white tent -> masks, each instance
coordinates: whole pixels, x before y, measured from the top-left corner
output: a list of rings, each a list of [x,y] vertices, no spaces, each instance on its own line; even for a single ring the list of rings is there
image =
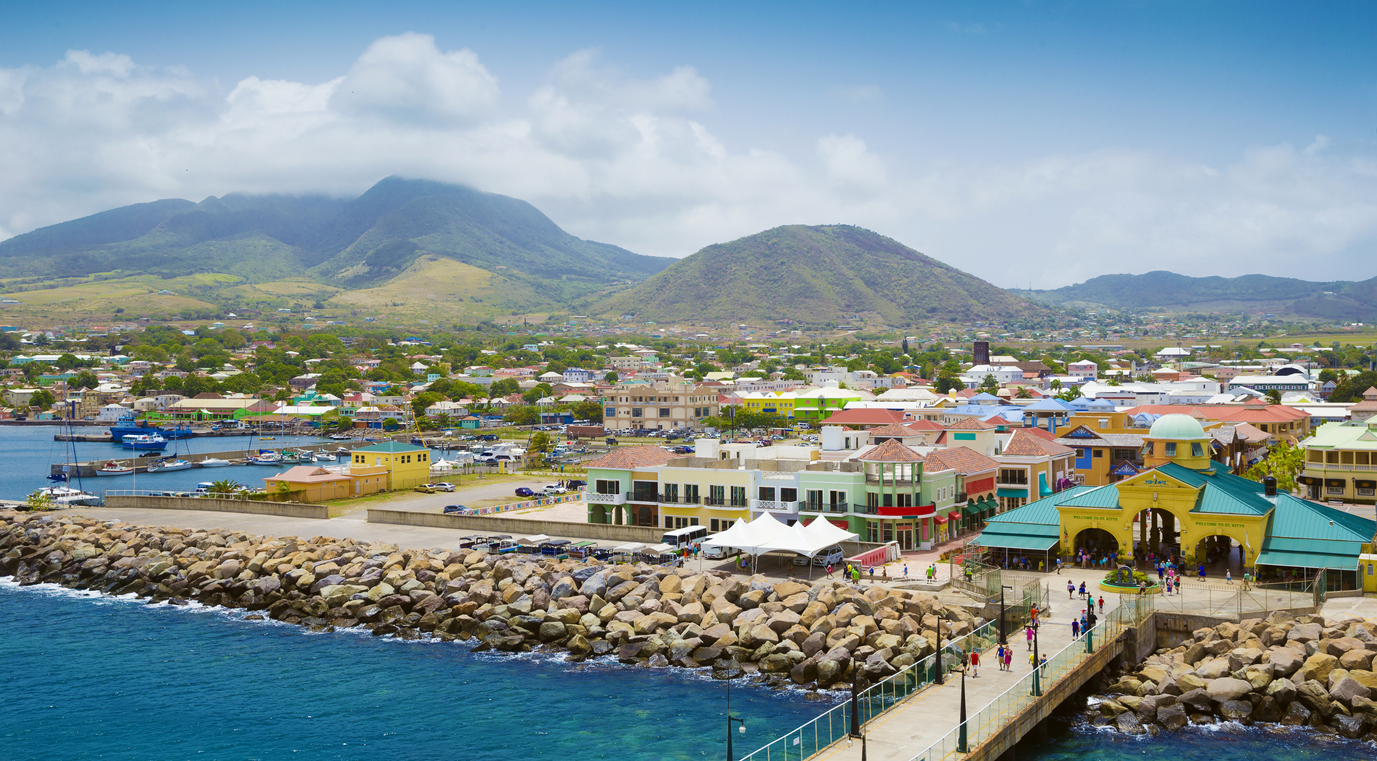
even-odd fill
[[[749,523],[739,521],[726,531],[714,535],[705,541],[703,545],[733,548],[751,555],[758,555],[773,548],[767,546],[772,542],[790,534],[790,527],[781,523],[769,513],[765,513]]]
[[[614,547],[612,551],[615,553],[634,553],[639,551],[646,547],[645,543],[631,542]]]
[[[856,541],[859,535],[841,528],[821,517],[817,517],[809,524],[805,528],[809,535],[821,541],[825,542],[825,546],[835,545],[845,541]]]

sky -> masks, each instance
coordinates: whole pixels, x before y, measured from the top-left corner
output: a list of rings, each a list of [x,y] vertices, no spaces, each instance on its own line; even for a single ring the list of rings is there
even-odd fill
[[[525,199],[574,235],[673,258],[782,224],[855,223],[1004,287],[1055,288],[1104,274],[1169,270],[1191,275],[1267,274],[1317,280],[1363,280],[1377,276],[1377,8],[1370,2],[1102,2],[693,3],[239,2],[231,4],[57,1],[9,6],[0,25],[0,239],[129,203],[245,192],[355,196],[389,174],[453,182]]]

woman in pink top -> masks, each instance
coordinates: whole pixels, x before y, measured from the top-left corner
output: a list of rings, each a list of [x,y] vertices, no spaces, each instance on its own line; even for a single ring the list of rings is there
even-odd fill
[[[1032,644],[1034,633],[1033,628],[1030,626],[1025,628],[1025,633],[1028,651],[1032,651]]]

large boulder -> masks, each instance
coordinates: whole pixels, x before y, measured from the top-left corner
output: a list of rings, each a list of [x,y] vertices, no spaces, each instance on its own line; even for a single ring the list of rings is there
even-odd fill
[[[1323,635],[1322,627],[1316,623],[1307,623],[1303,624],[1298,624],[1291,628],[1287,635],[1287,641],[1305,643],[1319,640]]]
[[[1220,708],[1220,714],[1225,720],[1244,722],[1252,715],[1254,708],[1253,704],[1246,700],[1226,700],[1221,703]]]
[[[1181,694],[1178,699],[1180,704],[1204,712],[1208,712],[1213,710],[1213,704],[1208,694],[1202,689],[1194,689]]]
[[[1208,684],[1206,691],[1211,700],[1221,703],[1238,699],[1252,691],[1253,687],[1249,682],[1231,677],[1217,678]]]
[[[1182,705],[1178,704],[1175,705],[1159,707],[1156,715],[1158,723],[1166,729],[1172,731],[1176,731],[1185,727],[1188,723],[1188,718]]]
[[[1266,662],[1272,665],[1276,676],[1289,677],[1296,673],[1304,663],[1304,655],[1293,648],[1287,647],[1279,647],[1269,651],[1266,657]]]
[[[1360,650],[1353,650],[1346,652],[1339,656],[1339,666],[1347,671],[1368,670],[1372,663],[1375,653],[1372,651],[1364,649]]]
[[[1317,652],[1306,659],[1296,674],[1295,681],[1303,682],[1308,681],[1326,682],[1330,673],[1338,664],[1338,659],[1330,654]]]
[[[1332,698],[1351,708],[1353,707],[1355,698],[1370,699],[1373,694],[1370,690],[1352,678],[1346,676],[1329,689],[1329,693]]]

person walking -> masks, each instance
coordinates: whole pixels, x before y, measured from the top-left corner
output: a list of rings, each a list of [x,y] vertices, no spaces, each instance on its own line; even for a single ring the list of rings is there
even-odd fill
[[[1226,573],[1225,577],[1226,579],[1226,584],[1232,584],[1231,569],[1226,569]]]
[[[1079,619],[1073,618],[1071,625],[1073,640],[1079,639],[1080,631],[1080,626]]]
[[[1059,556],[1056,560],[1056,571],[1058,575],[1061,575],[1062,569],[1062,560]]]
[[[1073,599],[1075,594],[1075,585],[1074,581],[1068,581],[1068,599]]]
[[[1025,628],[1025,636],[1027,645],[1027,649],[1030,653],[1033,648],[1034,628],[1030,625]]]
[[[827,578],[833,578],[834,567],[830,562],[827,566]]]
[[[973,678],[978,678],[978,673],[980,657],[978,650],[972,650],[969,657],[972,671]]]
[[[1087,595],[1086,589],[1085,582],[1081,582],[1079,590],[1079,593],[1082,598],[1085,598]]]
[[[1006,646],[1003,661],[1004,671],[1011,671],[1012,653],[1012,648]]]
[[[1104,606],[1105,602],[1102,593],[1099,597],[1098,601],[1099,611],[1102,615],[1104,611]]]

